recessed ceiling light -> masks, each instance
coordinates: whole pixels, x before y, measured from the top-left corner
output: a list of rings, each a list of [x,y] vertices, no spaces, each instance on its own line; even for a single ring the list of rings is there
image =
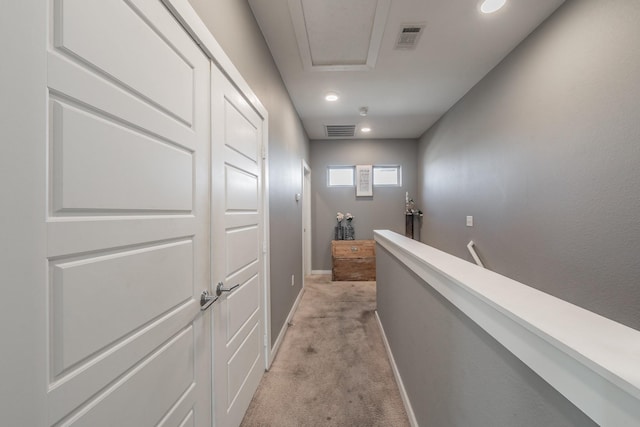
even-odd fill
[[[507,0],[484,0],[481,5],[480,9],[483,13],[487,14],[495,12],[500,9],[505,5],[506,1]]]
[[[362,127],[360,130],[362,131],[360,132],[367,133],[371,131],[371,128],[367,127]]]
[[[334,92],[328,92],[325,96],[325,100],[331,102],[337,101],[339,98],[338,94]]]

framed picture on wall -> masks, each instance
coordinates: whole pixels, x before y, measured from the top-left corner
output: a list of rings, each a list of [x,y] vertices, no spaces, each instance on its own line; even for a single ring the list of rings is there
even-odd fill
[[[372,177],[372,165],[356,165],[356,197],[371,196],[373,195]]]

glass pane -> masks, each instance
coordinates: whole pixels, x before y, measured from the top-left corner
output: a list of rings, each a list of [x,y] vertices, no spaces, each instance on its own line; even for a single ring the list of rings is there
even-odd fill
[[[354,171],[353,167],[329,167],[328,170],[328,186],[354,186]]]
[[[399,174],[400,168],[396,166],[391,167],[374,167],[373,174],[373,182],[375,186],[400,186]]]

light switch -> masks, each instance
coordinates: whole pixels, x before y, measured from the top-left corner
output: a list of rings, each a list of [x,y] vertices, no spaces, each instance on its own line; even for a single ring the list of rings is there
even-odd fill
[[[473,226],[473,216],[466,216],[466,226],[471,227]]]

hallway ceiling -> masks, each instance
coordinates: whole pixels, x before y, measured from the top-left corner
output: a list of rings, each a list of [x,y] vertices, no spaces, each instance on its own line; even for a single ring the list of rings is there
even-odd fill
[[[480,0],[248,0],[310,140],[328,139],[326,126],[346,126],[355,125],[354,138],[418,138],[565,0],[507,0],[507,4],[495,14],[486,15],[479,12]],[[411,42],[420,28],[417,44],[412,48],[398,49],[396,45],[403,27],[407,27],[403,40]],[[336,92],[340,97],[338,101],[328,103],[324,98],[327,92]],[[370,126],[371,132],[366,134],[359,131],[362,126]],[[359,115],[361,107],[369,108],[366,116]]]

